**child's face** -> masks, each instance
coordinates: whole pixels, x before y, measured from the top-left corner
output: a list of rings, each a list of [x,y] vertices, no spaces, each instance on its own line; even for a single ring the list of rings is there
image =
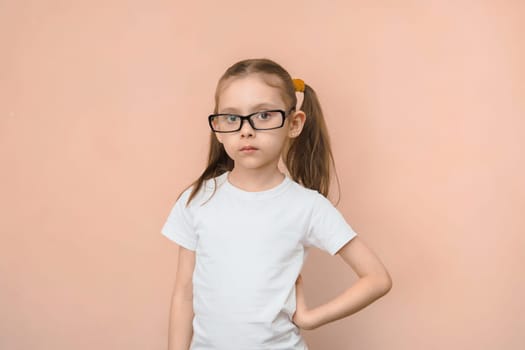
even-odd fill
[[[256,169],[269,169],[276,168],[283,148],[288,138],[296,136],[298,128],[289,126],[295,124],[288,118],[297,119],[295,114],[305,114],[299,111],[286,116],[283,128],[268,130],[254,130],[245,119],[240,131],[228,133],[216,133],[217,140],[224,145],[226,153],[234,160],[235,168]],[[224,82],[219,96],[217,109],[219,113],[230,113],[240,115],[246,115],[263,110],[278,109],[288,112],[289,108],[284,102],[279,88],[270,86],[257,74],[251,74],[246,76],[230,78]],[[241,150],[247,145],[257,149],[249,151]]]

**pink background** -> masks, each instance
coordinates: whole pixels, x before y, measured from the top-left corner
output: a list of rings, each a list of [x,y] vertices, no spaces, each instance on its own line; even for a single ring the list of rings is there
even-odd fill
[[[229,65],[243,58],[268,57],[282,64],[295,77],[301,77],[318,92],[331,134],[343,196],[338,209],[389,269],[395,286],[384,298],[352,316],[304,334],[312,350],[523,349],[525,320],[524,238],[525,181],[524,150],[525,118],[525,3],[521,1],[266,1],[262,2],[236,1],[17,1],[0,1],[0,241],[0,349],[165,349],[170,298],[175,277],[177,248],[159,232],[178,193],[204,169],[209,131],[205,119],[213,107],[213,92],[218,78]],[[351,285],[357,276],[338,258],[313,250],[303,272],[308,305],[317,306]]]

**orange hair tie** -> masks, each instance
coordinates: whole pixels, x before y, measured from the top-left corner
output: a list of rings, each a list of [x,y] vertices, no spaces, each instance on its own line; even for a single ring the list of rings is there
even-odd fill
[[[304,92],[305,88],[305,84],[303,80],[296,78],[298,79],[293,79],[293,83],[294,85],[295,91]]]

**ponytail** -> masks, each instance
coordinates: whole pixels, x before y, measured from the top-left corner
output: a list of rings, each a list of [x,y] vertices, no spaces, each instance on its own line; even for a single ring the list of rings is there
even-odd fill
[[[316,190],[327,198],[330,189],[330,185],[332,170],[332,166],[338,183],[339,183],[335,169],[335,164],[331,149],[329,136],[321,107],[315,91],[309,85],[304,84],[304,96],[302,105],[300,109],[306,114],[306,119],[302,130],[299,136],[291,141],[288,147],[283,154],[283,160],[291,176],[295,181],[300,183],[305,187]]]
[[[224,173],[224,172],[232,170],[234,166],[234,162],[227,154],[222,144],[218,141],[213,132],[210,133],[210,148],[208,158],[208,165],[200,176],[191,186],[193,189],[186,203],[187,206],[194,197],[202,186],[205,180],[214,178]],[[214,188],[214,194],[216,186]]]

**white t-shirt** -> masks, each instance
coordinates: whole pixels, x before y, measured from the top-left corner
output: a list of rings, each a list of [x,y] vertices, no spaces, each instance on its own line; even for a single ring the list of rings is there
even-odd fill
[[[333,255],[345,244],[357,235],[333,204],[318,192],[304,187],[293,180],[287,175],[281,183],[272,189],[258,192],[244,191],[228,182],[228,171],[215,178],[218,187],[210,200],[201,206],[211,195],[215,185],[213,179],[207,180],[189,206],[185,205],[191,189],[185,190],[173,207],[161,231],[167,237],[182,246],[196,252],[195,269],[193,275],[193,335],[190,350],[214,349],[219,350],[304,350],[308,348],[297,327],[291,320],[296,308],[295,282],[302,268],[310,246],[315,246]]]

